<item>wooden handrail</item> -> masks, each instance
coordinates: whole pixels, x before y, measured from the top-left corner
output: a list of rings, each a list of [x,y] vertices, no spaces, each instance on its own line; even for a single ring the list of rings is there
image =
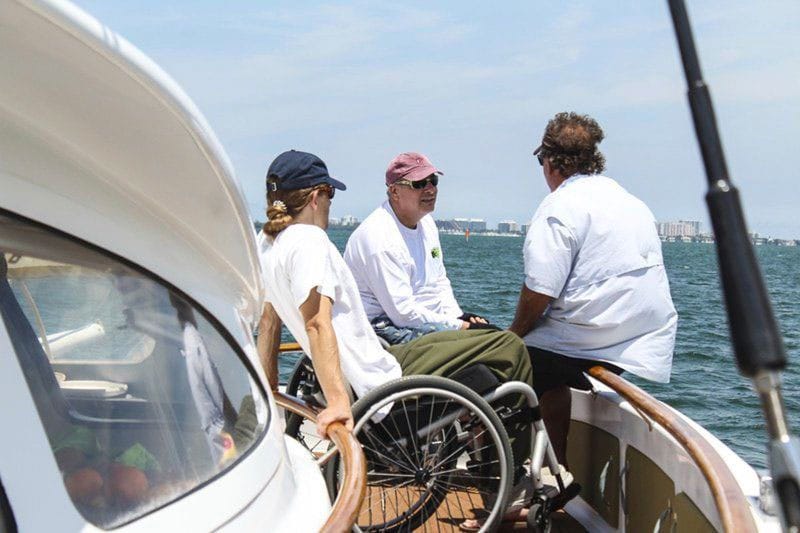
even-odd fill
[[[588,370],[589,375],[605,384],[630,402],[633,407],[646,415],[661,426],[677,440],[693,459],[707,481],[716,504],[723,530],[731,533],[736,532],[757,533],[757,528],[750,511],[750,506],[738,483],[727,465],[715,449],[692,427],[661,403],[639,388],[612,372],[600,366],[594,366]]]
[[[286,343],[281,343],[279,348],[279,352],[283,352],[302,351],[302,348],[299,343],[295,342],[288,342]]]
[[[333,422],[328,427],[328,436],[341,454],[342,474],[342,483],[328,519],[322,527],[320,531],[324,533],[339,533],[351,530],[358,514],[366,493],[366,459],[360,445],[352,433],[339,422]],[[317,412],[307,404],[298,399],[278,391],[273,391],[276,403],[283,408],[316,423]]]
[[[305,402],[295,397],[288,395],[283,392],[276,390],[272,390],[277,405],[286,410],[303,417],[315,423],[316,423],[317,411]]]
[[[352,433],[341,422],[333,422],[328,427],[328,436],[334,443],[341,455],[344,473],[334,506],[328,519],[321,529],[321,533],[338,533],[352,530],[366,493],[367,479],[366,459],[360,444]]]

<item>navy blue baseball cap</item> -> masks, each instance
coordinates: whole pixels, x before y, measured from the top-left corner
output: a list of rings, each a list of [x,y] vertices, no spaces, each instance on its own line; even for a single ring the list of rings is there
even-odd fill
[[[346,190],[346,185],[330,176],[326,164],[318,157],[313,154],[294,150],[289,150],[276,157],[269,167],[267,174],[267,190],[294,190],[307,188],[322,184],[327,184],[339,190]],[[269,178],[277,178],[277,182],[270,183]]]

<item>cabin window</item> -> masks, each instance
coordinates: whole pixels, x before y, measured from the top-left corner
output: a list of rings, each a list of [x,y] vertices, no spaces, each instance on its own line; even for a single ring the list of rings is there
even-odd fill
[[[46,230],[0,213],[0,312],[63,477],[66,491],[79,512],[90,522],[105,529],[119,526],[185,495],[236,463],[261,438],[267,424],[267,402],[244,361],[195,304],[161,283],[101,253]]]

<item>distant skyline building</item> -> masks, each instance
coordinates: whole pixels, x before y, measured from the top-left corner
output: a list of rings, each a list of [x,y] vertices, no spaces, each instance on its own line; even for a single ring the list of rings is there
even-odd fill
[[[519,225],[516,221],[510,220],[506,220],[498,223],[497,231],[500,233],[519,233],[520,229]]]
[[[458,227],[461,231],[480,232],[487,230],[487,224],[485,219],[469,218],[454,218],[453,221]]]
[[[360,224],[360,220],[353,215],[348,214],[340,218],[336,217],[329,217],[328,223],[330,227],[354,228]]]
[[[487,223],[485,219],[467,218],[460,218],[446,219],[448,220],[439,219],[435,220],[436,226],[440,231],[451,232],[464,232],[468,230],[471,232],[483,232],[487,231]]]
[[[461,231],[460,229],[453,220],[439,220],[435,220],[437,228],[441,231],[454,232]]]
[[[695,237],[700,235],[700,221],[680,221],[660,222],[656,222],[658,235],[661,237]]]
[[[348,214],[342,217],[341,220],[340,225],[346,227],[353,227],[359,225],[360,221],[358,218],[353,215]]]

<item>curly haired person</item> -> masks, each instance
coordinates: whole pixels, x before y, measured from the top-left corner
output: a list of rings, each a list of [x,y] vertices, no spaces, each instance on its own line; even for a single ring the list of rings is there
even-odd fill
[[[604,175],[605,159],[598,146],[605,136],[597,121],[586,115],[562,112],[547,123],[540,145],[535,152],[550,192],[541,203],[532,218],[523,249],[525,275],[514,320],[509,329],[523,338],[530,354],[534,377],[534,387],[540,399],[543,417],[560,463],[565,464],[571,405],[570,387],[583,390],[592,388],[584,372],[594,365],[601,365],[617,373],[626,371],[656,382],[669,382],[677,323],[677,314],[673,305],[654,217],[648,207],[614,180]]]

